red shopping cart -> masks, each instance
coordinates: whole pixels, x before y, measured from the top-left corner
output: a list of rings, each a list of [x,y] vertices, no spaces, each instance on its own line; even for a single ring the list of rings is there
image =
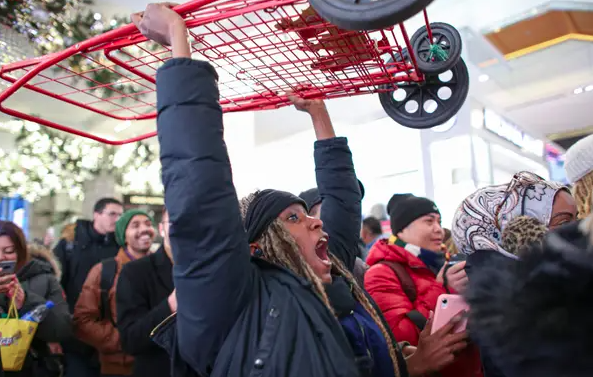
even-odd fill
[[[430,23],[424,10],[425,25],[410,38],[403,24],[370,31],[356,31],[341,29],[322,18],[306,0],[195,0],[176,7],[176,11],[183,16],[190,31],[192,57],[210,61],[219,73],[220,104],[225,112],[252,111],[278,108],[290,104],[286,93],[292,92],[305,98],[333,98],[378,93],[382,105],[388,115],[401,125],[414,128],[430,128],[444,123],[456,114],[466,99],[469,85],[467,68],[461,57],[461,39],[454,27],[441,23]],[[77,116],[69,122],[82,122],[86,115],[107,120],[131,122],[156,118],[155,76],[157,68],[172,56],[169,48],[155,45],[140,34],[134,25],[130,24],[77,44],[61,52],[0,67],[0,77],[12,84],[0,94],[0,111],[6,114],[105,143],[116,145],[138,141],[155,135],[156,131],[144,132],[133,137],[113,139],[79,126],[72,126],[63,116],[55,118],[55,111],[41,107],[26,112],[12,100],[20,93],[56,101]],[[107,83],[97,80],[103,73],[110,78]],[[78,65],[70,64],[75,59]]]

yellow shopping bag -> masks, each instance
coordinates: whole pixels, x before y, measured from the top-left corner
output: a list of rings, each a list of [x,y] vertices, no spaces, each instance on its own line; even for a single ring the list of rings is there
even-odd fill
[[[18,312],[16,308],[14,297],[13,296],[8,313],[8,317],[4,319],[0,319],[0,349],[3,371],[20,371],[22,368],[34,336],[37,329],[38,323],[29,321],[23,321],[18,318]]]

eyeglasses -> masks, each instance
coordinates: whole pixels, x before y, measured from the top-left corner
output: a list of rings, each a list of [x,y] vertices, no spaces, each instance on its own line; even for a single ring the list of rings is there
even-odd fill
[[[523,171],[514,175],[510,182],[505,190],[504,196],[500,204],[496,208],[494,216],[495,227],[496,226],[498,230],[502,230],[501,225],[499,219],[500,212],[508,199],[515,190],[521,187],[526,187],[525,193],[523,194],[522,201],[521,205],[522,205],[521,215],[525,214],[524,213],[525,194],[528,189],[535,189],[535,184],[544,181],[542,177],[536,174],[527,171]]]

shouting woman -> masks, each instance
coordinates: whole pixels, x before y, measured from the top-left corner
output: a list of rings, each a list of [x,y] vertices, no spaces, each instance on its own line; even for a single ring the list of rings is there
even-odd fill
[[[216,72],[210,63],[192,60],[185,23],[167,4],[149,4],[145,12],[131,16],[134,22],[146,37],[172,48],[173,59],[165,63],[157,73],[158,130],[166,204],[171,218],[170,239],[175,262],[174,275],[178,313],[154,329],[155,340],[170,352],[175,375],[190,376],[291,376],[396,377],[408,375],[402,355],[379,311],[352,277],[360,225],[360,191],[346,139],[336,137],[325,107],[317,106],[317,111],[311,111],[316,134],[315,155],[318,188],[324,200],[323,220],[309,216],[306,202],[290,193],[273,190],[258,191],[239,203],[233,183],[230,163],[223,137],[222,110],[220,106]],[[414,354],[418,364],[423,353],[419,348]]]

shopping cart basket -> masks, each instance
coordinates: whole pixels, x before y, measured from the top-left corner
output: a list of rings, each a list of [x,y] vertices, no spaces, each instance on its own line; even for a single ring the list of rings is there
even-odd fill
[[[430,128],[444,123],[456,114],[467,97],[469,83],[467,69],[461,57],[461,40],[457,31],[448,24],[430,23],[424,10],[425,25],[409,38],[403,24],[373,31],[350,31],[339,28],[320,17],[307,1],[298,0],[195,0],[173,8],[185,19],[190,32],[192,57],[210,61],[219,73],[220,104],[225,112],[265,110],[290,105],[286,93],[292,92],[304,98],[333,98],[378,93],[382,105],[388,115],[401,125],[414,128]],[[0,94],[0,111],[6,114],[109,144],[118,145],[141,140],[155,135],[154,127],[132,137],[114,139],[80,126],[72,126],[66,121],[53,119],[56,109],[35,108],[35,113],[23,110],[9,99],[24,93],[55,101],[73,110],[69,121],[83,123],[90,117],[125,122],[156,119],[155,71],[172,55],[169,48],[153,45],[131,24],[77,44],[61,52],[0,67],[0,77],[12,84]],[[81,68],[75,70],[69,62],[76,58]],[[108,73],[108,82],[97,81],[103,73]]]

